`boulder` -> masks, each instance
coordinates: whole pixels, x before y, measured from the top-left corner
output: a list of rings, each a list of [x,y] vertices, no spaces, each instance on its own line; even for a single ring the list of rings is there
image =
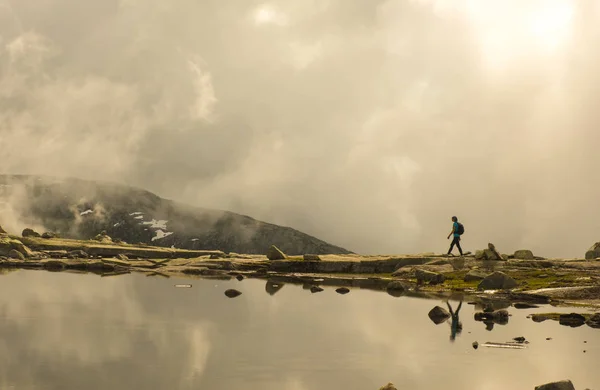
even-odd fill
[[[428,315],[431,321],[435,323],[437,325],[442,323],[448,320],[451,316],[451,314],[445,309],[439,306],[435,306],[435,307],[431,309]]]
[[[516,252],[515,250],[513,257],[514,259],[527,260],[531,260],[535,259],[535,258],[532,251],[530,250],[517,250]]]
[[[586,324],[591,327],[596,329],[600,328],[600,313],[594,313],[586,322]]]
[[[480,281],[484,279],[488,274],[485,272],[478,270],[470,270],[465,276],[463,280],[466,282],[476,281]]]
[[[509,276],[501,272],[496,271],[482,280],[478,286],[478,290],[491,290],[506,289],[510,289],[514,288],[518,286],[517,282]]]
[[[449,260],[449,262],[452,267],[455,271],[460,270],[462,270],[465,266],[465,258],[461,256],[460,257],[454,258]]]
[[[270,281],[267,281],[265,286],[265,290],[268,294],[272,296],[276,294],[277,292],[283,288],[284,284],[282,283],[278,283]]]
[[[573,383],[569,380],[564,380],[562,381],[549,383],[535,387],[535,390],[575,390]]]
[[[316,293],[324,291],[323,288],[322,288],[318,286],[312,286],[310,289],[311,293]]]
[[[4,237],[0,237],[0,256],[9,256],[10,250],[15,250],[19,252],[25,256],[25,257],[29,257],[33,252],[28,248],[20,241],[16,239],[11,238],[7,236],[2,236]]]
[[[343,295],[348,293],[351,291],[348,288],[344,287],[340,287],[335,290],[338,294],[342,294]]]
[[[391,291],[405,292],[405,288],[404,286],[401,282],[397,281],[393,281],[389,283],[388,284],[386,288],[388,292]]]
[[[244,276],[240,274],[238,274],[237,276],[236,274],[236,278],[238,281],[242,281],[244,278]]]
[[[485,258],[485,254],[484,250],[476,250],[476,251],[474,256],[476,260],[484,260]]]
[[[600,258],[600,242],[597,242],[589,248],[585,255],[585,259],[590,260],[598,258]]]
[[[11,249],[8,254],[8,257],[12,259],[25,260],[25,256],[22,253],[15,249]]]
[[[33,230],[34,229],[26,228],[22,231],[22,237],[41,237],[41,235]]]
[[[303,256],[303,260],[308,261],[319,261],[322,259],[318,256],[320,255],[310,254],[304,254]]]
[[[278,248],[274,245],[272,245],[269,249],[266,255],[269,260],[284,260],[286,259],[286,255]]]
[[[49,239],[56,238],[59,236],[55,233],[51,232],[44,232],[41,237],[45,239]]]
[[[94,237],[94,240],[98,241],[102,243],[113,243],[113,241],[111,237],[107,235],[105,231],[102,231],[102,232]]]
[[[383,386],[378,390],[397,390],[397,389],[392,383],[387,383],[389,384]]]
[[[428,271],[420,269],[417,269],[415,273],[415,277],[416,277],[418,283],[427,282],[431,284],[439,284],[443,283],[445,279],[444,275],[443,275],[439,273]]]
[[[242,294],[240,291],[233,289],[229,289],[224,292],[224,294],[229,298],[233,298],[237,297]]]
[[[568,314],[561,314],[559,317],[559,324],[572,327],[578,327],[584,325],[586,321],[585,317],[583,315],[576,313],[570,313]]]

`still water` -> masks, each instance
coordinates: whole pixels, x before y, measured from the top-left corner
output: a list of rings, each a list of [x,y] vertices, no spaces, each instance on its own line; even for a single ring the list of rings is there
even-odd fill
[[[536,323],[525,317],[532,312],[557,311],[553,308],[526,310],[509,309],[512,315],[507,325],[497,325],[489,332],[483,323],[473,321],[474,307],[465,302],[460,312],[463,330],[452,343],[449,323],[434,325],[426,315],[435,304],[445,307],[445,302],[405,297],[396,298],[381,292],[353,289],[348,295],[339,295],[330,287],[315,295],[297,285],[286,285],[274,295],[266,293],[264,280],[231,281],[152,278],[137,274],[114,277],[33,271],[16,271],[0,276],[0,389],[101,389],[322,390],[375,390],[390,381],[400,389],[419,390],[441,389],[452,390],[531,390],[538,384],[570,378],[577,389],[600,389],[600,330],[587,327],[569,328],[552,321]],[[531,342],[522,350],[483,348],[473,349],[472,342],[505,342],[522,335]],[[241,296],[230,300],[222,293],[230,287],[244,292]],[[179,282],[192,284],[192,288],[174,288]]]

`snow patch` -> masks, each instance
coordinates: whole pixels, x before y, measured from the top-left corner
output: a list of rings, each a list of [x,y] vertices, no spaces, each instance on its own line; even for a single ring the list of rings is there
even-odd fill
[[[137,215],[139,216],[135,216],[134,219],[138,219],[138,220],[142,219],[143,221],[144,216],[142,215]]]
[[[150,225],[150,228],[161,229],[166,230],[166,225],[168,221],[169,220],[157,220],[153,219],[150,221],[148,221],[141,223],[145,225]]]
[[[199,241],[199,239],[198,238],[195,238],[191,239],[191,241]]]
[[[128,214],[131,216],[137,215],[141,215],[144,213],[140,212],[135,212]]]
[[[157,231],[156,229],[155,235],[152,239],[152,241],[158,240],[169,236],[170,235],[174,233],[172,232],[164,232],[163,230],[159,229]]]
[[[80,216],[82,216],[93,213],[93,210],[91,209],[89,209],[80,213]]]
[[[121,221],[122,222],[115,223],[113,226],[113,227],[117,227],[121,225],[123,222]]]

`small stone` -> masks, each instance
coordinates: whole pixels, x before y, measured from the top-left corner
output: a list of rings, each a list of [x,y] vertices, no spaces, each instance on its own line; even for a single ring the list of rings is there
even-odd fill
[[[237,297],[242,294],[240,291],[233,289],[227,289],[224,294],[229,298],[233,298]]]
[[[348,288],[344,287],[340,287],[335,290],[338,294],[342,294],[343,295],[348,293],[351,291]]]
[[[548,341],[553,339],[551,337],[547,337],[546,340]]]
[[[310,289],[311,293],[316,293],[324,291],[321,287],[316,286],[312,286]]]
[[[526,339],[524,338],[526,337],[519,336],[521,337],[516,337],[512,339],[515,341],[515,342],[523,344],[524,343],[528,343]]]
[[[474,341],[472,345],[474,349],[478,349],[478,347],[479,345],[477,341]]]
[[[518,302],[513,304],[513,306],[517,309],[525,309],[534,308],[538,308],[539,306],[533,304],[520,302]]]
[[[236,278],[238,281],[242,281],[244,278],[244,276],[240,274],[239,273],[236,277]]]

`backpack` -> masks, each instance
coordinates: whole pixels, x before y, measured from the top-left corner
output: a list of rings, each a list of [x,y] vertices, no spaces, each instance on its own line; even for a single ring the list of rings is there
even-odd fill
[[[458,222],[458,227],[457,234],[462,235],[464,232],[464,227],[462,223]]]

